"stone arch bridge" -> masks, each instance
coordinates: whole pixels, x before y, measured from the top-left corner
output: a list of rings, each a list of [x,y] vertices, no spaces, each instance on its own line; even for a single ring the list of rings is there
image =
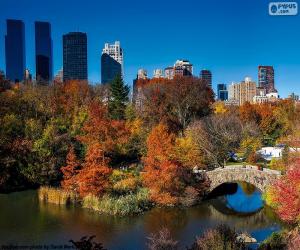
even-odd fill
[[[269,185],[276,180],[281,176],[281,172],[264,168],[260,170],[255,166],[226,166],[223,168],[218,168],[211,171],[205,171],[206,174],[210,181],[210,185],[209,192],[213,191],[215,188],[224,183],[233,183],[239,181],[243,181],[251,184],[258,188],[261,192],[265,192],[268,185]],[[203,173],[201,170],[197,173]]]

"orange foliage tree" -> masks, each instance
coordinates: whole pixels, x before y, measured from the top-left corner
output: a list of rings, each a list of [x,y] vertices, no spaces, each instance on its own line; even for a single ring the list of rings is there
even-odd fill
[[[77,190],[82,197],[88,195],[88,194],[101,195],[105,192],[110,185],[109,177],[111,173],[111,170],[109,166],[111,152],[117,147],[125,143],[128,135],[128,131],[125,125],[124,121],[119,121],[111,120],[108,116],[107,107],[97,101],[93,101],[88,108],[88,117],[83,126],[81,131],[81,135],[77,136],[77,139],[85,146],[86,150],[84,161],[81,165],[81,169],[76,172],[76,159],[74,155],[74,151],[69,151],[67,162],[67,166],[62,168],[64,179],[62,183],[62,186],[67,189],[74,185],[74,179],[76,184]]]
[[[98,195],[102,195],[107,189],[110,185],[109,181],[109,177],[111,173],[111,169],[108,166],[108,159],[103,156],[103,151],[100,144],[95,143],[95,144],[90,145],[87,151],[85,158],[85,162],[81,171],[79,172],[77,180],[78,184],[78,190],[79,194],[83,197],[89,194]]]
[[[74,149],[75,148],[71,147],[67,155],[66,162],[66,166],[61,167],[61,171],[63,174],[63,180],[61,181],[61,185],[63,189],[69,190],[72,191],[76,191],[77,187],[76,178],[79,171],[80,165],[75,154]]]
[[[145,165],[145,171],[143,178],[144,185],[150,189],[150,198],[155,202],[162,205],[173,205],[178,202],[178,198],[184,189],[185,188],[184,173],[184,168],[173,158],[174,154],[174,148],[175,138],[174,134],[170,133],[165,125],[161,124],[153,128],[147,140],[147,155],[144,159]]]

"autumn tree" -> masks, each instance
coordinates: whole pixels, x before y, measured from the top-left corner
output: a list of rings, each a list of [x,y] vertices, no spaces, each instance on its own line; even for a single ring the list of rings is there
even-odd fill
[[[228,112],[228,109],[226,107],[224,102],[222,101],[219,101],[215,102],[213,106],[214,110],[214,113],[217,114],[222,114]]]
[[[81,135],[77,136],[77,139],[87,148],[82,168],[78,174],[78,179],[79,192],[82,197],[90,193],[96,195],[102,195],[105,190],[109,187],[109,176],[111,172],[109,165],[116,151],[126,143],[129,134],[124,121],[112,120],[109,117],[107,107],[102,104],[97,100],[89,105],[88,112],[88,117],[83,126]]]
[[[63,189],[69,190],[76,191],[77,187],[76,177],[80,169],[80,163],[79,163],[75,154],[74,147],[71,147],[67,155],[66,162],[66,166],[61,167],[61,171],[63,175],[63,180],[61,181],[61,185]]]
[[[188,129],[198,149],[201,153],[203,157],[203,161],[202,163],[208,166],[215,167],[224,166],[224,161],[228,160],[230,152],[235,152],[239,148],[241,140],[242,140],[244,127],[242,123],[239,118],[233,115],[221,114],[219,115],[209,116],[204,118],[199,121],[192,124]]]
[[[273,184],[273,188],[271,190],[273,197],[271,198],[273,205],[281,218],[286,221],[290,223],[296,223],[300,222],[300,170],[299,165],[300,167],[300,162],[298,159],[290,168],[285,176],[281,177],[277,182]]]
[[[124,121],[112,120],[110,119],[107,107],[102,104],[98,101],[94,101],[89,105],[88,110],[88,118],[85,122],[82,129],[82,134],[77,137],[81,142],[87,145],[96,143],[100,144],[104,154],[110,152],[115,147],[121,144],[126,143],[128,136],[129,132],[126,128]]]
[[[115,120],[123,120],[125,116],[126,103],[127,105],[129,98],[128,99],[129,90],[129,86],[125,85],[121,75],[118,74],[115,78],[110,84],[110,94],[109,101],[108,106],[109,104],[109,109],[110,117]]]
[[[185,183],[184,178],[185,170],[174,158],[174,148],[175,138],[174,134],[170,133],[165,125],[161,124],[153,128],[147,140],[147,155],[144,159],[145,166],[144,170],[143,179],[144,185],[150,189],[150,195],[152,200],[157,203],[163,205],[173,205],[178,202],[178,198],[184,189],[185,187]]]
[[[103,150],[100,144],[94,143],[96,144],[89,145],[85,158],[83,166],[77,177],[78,193],[83,197],[89,194],[97,195],[98,196],[103,194],[107,189],[110,185],[109,181],[109,177],[111,173],[111,169],[108,166],[108,160],[103,155]]]
[[[211,105],[213,102],[213,93],[212,91],[203,80],[193,77],[175,77],[174,79],[162,81],[159,79],[157,84],[155,79],[151,82],[144,86],[142,90],[144,98],[143,99],[142,117],[152,125],[156,125],[160,122],[164,122],[166,124],[176,132],[178,131],[182,133],[192,121],[198,119],[211,113]]]

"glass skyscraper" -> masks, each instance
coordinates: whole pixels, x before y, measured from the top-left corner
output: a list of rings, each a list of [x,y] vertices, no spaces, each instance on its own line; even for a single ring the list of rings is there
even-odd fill
[[[113,44],[105,43],[104,47],[102,51],[101,62],[101,80],[103,84],[112,82],[114,78],[118,75],[124,77],[123,70],[123,50],[120,45],[120,41],[117,41]]]
[[[223,101],[228,100],[228,94],[227,85],[225,84],[218,84],[217,87],[217,96],[218,100],[219,100]]]
[[[76,80],[88,80],[87,61],[87,37],[86,33],[78,32],[71,32],[63,36],[63,80],[65,81],[73,79]]]
[[[24,23],[20,20],[16,20],[9,19],[7,22],[7,33],[5,37],[5,49],[6,71],[6,76],[10,81],[19,82],[23,81],[24,77],[26,60],[25,51],[25,28]]]
[[[212,88],[212,75],[211,71],[207,70],[201,70],[200,74],[200,78],[204,80],[210,88],[211,86]]]
[[[117,75],[119,75],[121,76],[122,69],[121,64],[109,55],[105,53],[101,55],[101,75],[102,83],[104,83],[104,84],[112,82]]]
[[[38,83],[48,83],[52,80],[53,76],[53,72],[52,65],[53,61],[52,56],[52,46],[51,31],[51,27],[50,23],[46,22],[35,22],[35,41],[36,63],[36,79]]]

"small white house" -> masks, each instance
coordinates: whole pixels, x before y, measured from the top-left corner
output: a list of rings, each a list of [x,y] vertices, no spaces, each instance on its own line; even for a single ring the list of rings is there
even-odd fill
[[[283,146],[277,146],[273,147],[262,147],[257,153],[261,155],[265,160],[270,161],[274,158],[281,158],[284,148]]]

